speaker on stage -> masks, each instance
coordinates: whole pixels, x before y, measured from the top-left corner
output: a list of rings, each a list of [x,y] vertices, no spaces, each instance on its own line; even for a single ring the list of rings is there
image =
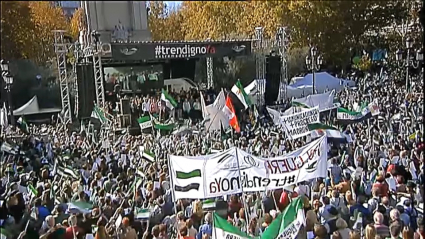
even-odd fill
[[[141,135],[141,130],[139,126],[135,127],[128,127],[127,129],[128,135],[129,133],[132,137],[133,136]]]
[[[265,104],[268,105],[273,105],[275,101],[277,101],[278,96],[279,92],[281,73],[281,58],[278,56],[272,56],[268,55],[270,56],[266,56],[266,74],[265,99]]]
[[[185,78],[194,79],[195,73],[196,63],[197,59],[171,59],[170,62],[163,64],[163,73],[164,79],[181,78]]]
[[[121,128],[125,128],[131,126],[131,121],[132,119],[131,114],[123,114],[125,115],[120,114],[119,116],[118,114],[118,126]]]
[[[131,100],[123,98],[121,99],[120,100],[120,106],[121,114],[125,115],[130,114],[131,114],[131,110],[130,101]]]
[[[76,69],[77,73],[78,95],[78,109],[77,116],[79,119],[86,118],[90,118],[94,105],[96,92],[95,94],[94,72],[93,69],[93,64],[83,63],[85,64],[78,64]]]

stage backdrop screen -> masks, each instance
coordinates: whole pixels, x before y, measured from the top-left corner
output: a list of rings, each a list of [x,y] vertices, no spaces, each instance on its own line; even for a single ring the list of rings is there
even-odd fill
[[[145,94],[154,91],[158,91],[164,86],[163,67],[160,63],[155,65],[143,66],[124,66],[104,67],[105,91],[110,92],[116,92],[119,88],[122,93],[141,93]]]

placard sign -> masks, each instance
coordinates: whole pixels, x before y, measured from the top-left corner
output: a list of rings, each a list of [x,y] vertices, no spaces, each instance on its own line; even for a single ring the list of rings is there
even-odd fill
[[[319,121],[319,107],[317,106],[313,108],[302,112],[301,112],[286,116],[281,116],[281,121],[283,126],[284,126],[286,133],[291,139],[295,139],[308,135],[310,132],[309,128],[308,130],[308,125],[314,123],[318,123]]]

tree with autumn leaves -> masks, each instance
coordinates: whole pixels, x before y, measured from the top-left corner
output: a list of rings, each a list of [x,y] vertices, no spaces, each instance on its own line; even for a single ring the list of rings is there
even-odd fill
[[[265,38],[274,38],[276,30],[279,26],[284,26],[291,30],[290,48],[302,48],[314,43],[324,56],[328,63],[333,64],[349,63],[350,48],[360,48],[369,42],[370,37],[366,33],[376,31],[385,27],[402,21],[409,14],[404,2],[409,0],[395,1],[317,1],[313,0],[301,1],[183,1],[178,9],[169,7],[162,1],[149,1],[149,26],[152,32],[153,40],[192,40],[249,38],[253,37],[254,28],[258,26],[264,27]],[[72,19],[67,19],[60,8],[54,6],[49,2],[31,1],[27,2],[15,1],[2,1],[1,6],[1,20],[2,24],[1,35],[2,44],[1,51],[2,56],[7,59],[28,58],[42,64],[54,56],[52,30],[59,29],[67,30],[74,39],[78,39],[78,33],[84,22],[84,13],[82,9],[77,10]],[[383,43],[380,39],[373,42],[377,48]]]
[[[1,53],[2,57],[9,60],[22,59],[30,59],[39,65],[43,65],[52,60],[55,55],[53,46],[54,40],[53,30],[61,29],[70,31],[70,20],[66,18],[61,8],[53,5],[48,1],[1,1]]]
[[[314,43],[324,56],[329,64],[350,64],[349,55],[349,48],[360,48],[365,45],[370,37],[366,33],[376,31],[384,27],[400,22],[407,17],[408,11],[400,1],[321,1],[310,0],[306,1],[184,1],[178,10],[169,11],[165,3],[160,1],[150,1],[149,23],[154,40],[204,40],[208,38],[217,40],[224,39],[247,38],[253,37],[255,27],[263,26],[265,38],[274,38],[278,26],[284,26],[290,29],[291,38],[290,43],[292,48],[302,48]],[[378,43],[375,47],[380,47]]]
[[[81,16],[80,9],[75,15],[74,19],[68,19],[64,14],[61,8],[54,6],[50,1],[1,1],[1,58],[10,61],[10,68],[14,76],[15,82],[13,86],[12,97],[15,105],[21,105],[25,103],[35,95],[44,96],[39,98],[39,104],[48,107],[52,107],[52,103],[57,106],[60,105],[60,92],[57,86],[44,87],[50,82],[54,81],[57,76],[57,71],[54,48],[54,35],[52,31],[60,29],[68,31],[75,40],[79,32],[75,33],[75,28],[78,28],[77,18]],[[42,82],[35,81],[37,75],[42,75]]]

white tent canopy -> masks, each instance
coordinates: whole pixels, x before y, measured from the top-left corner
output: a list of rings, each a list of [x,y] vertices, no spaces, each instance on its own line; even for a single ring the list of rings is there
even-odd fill
[[[290,81],[290,82],[288,83],[293,84],[299,81],[300,80],[301,80],[305,77],[293,77]]]
[[[330,91],[333,90],[339,91],[343,89],[345,88],[343,87],[353,87],[355,86],[355,82],[350,80],[345,80],[337,78],[333,76],[326,72],[317,72],[319,73],[315,73],[315,88],[316,92],[320,93],[324,92],[328,90]],[[313,74],[308,74],[301,80],[299,80],[293,84],[289,85],[292,87],[297,88],[304,86],[313,86]]]
[[[39,108],[37,96],[34,96],[32,99],[25,104],[19,108],[13,111],[13,114],[16,116],[27,115],[39,114],[50,113],[54,113],[59,112],[62,110],[59,108],[53,108],[41,109]]]

